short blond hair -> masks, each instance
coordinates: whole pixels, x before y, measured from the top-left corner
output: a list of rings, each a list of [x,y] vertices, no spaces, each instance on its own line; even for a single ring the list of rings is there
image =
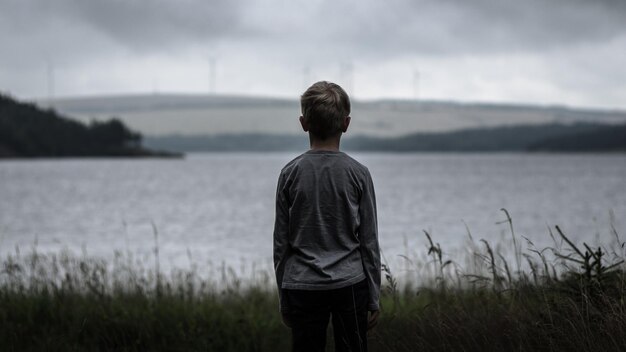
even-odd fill
[[[301,104],[302,115],[309,126],[309,131],[317,138],[323,140],[341,133],[344,119],[350,115],[350,101],[346,92],[338,85],[334,83],[325,81],[320,81],[315,83],[303,93],[300,100]]]

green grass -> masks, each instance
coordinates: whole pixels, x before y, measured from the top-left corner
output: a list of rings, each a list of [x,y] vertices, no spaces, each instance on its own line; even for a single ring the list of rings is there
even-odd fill
[[[24,256],[19,255],[9,256],[2,263],[2,283],[0,287],[0,350],[32,351],[51,350],[118,350],[137,351],[158,350],[191,351],[256,351],[289,350],[289,335],[283,326],[277,313],[277,297],[267,275],[255,283],[243,285],[230,270],[223,273],[231,278],[221,290],[197,277],[195,270],[178,271],[166,277],[129,260],[120,260],[118,256],[112,266],[102,260],[75,256],[67,252],[46,255],[34,252]]]
[[[626,276],[623,269],[624,245],[614,229],[615,243],[608,248],[574,244],[558,227],[552,234],[555,245],[539,251],[527,240],[528,249],[524,251],[514,231],[511,218],[506,214],[512,237],[512,253],[505,255],[485,241],[475,242],[470,236],[463,265],[448,256],[443,248],[426,232],[426,250],[423,259],[405,258],[412,279],[401,280],[385,265],[379,325],[367,335],[371,351],[626,351]],[[151,351],[290,351],[290,331],[281,324],[273,278],[270,272],[253,282],[243,282],[232,271],[224,270],[222,287],[199,277],[196,268],[165,275],[159,272],[157,246],[154,268],[148,269],[119,254],[111,264],[96,258],[80,257],[67,252],[44,254],[34,251],[25,255],[18,252],[2,259],[0,271],[0,351],[82,351],[86,350]]]

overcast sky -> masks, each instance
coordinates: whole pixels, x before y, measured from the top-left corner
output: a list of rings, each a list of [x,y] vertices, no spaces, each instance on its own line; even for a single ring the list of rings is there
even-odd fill
[[[323,79],[339,82],[357,99],[388,98],[411,98],[549,104],[626,109],[626,0],[426,0],[357,0],[353,1],[301,0],[236,1],[214,0],[0,0],[0,90],[21,98],[155,92],[208,93],[211,88],[211,60],[215,62],[214,88],[219,93],[247,94],[296,98],[310,82]]]

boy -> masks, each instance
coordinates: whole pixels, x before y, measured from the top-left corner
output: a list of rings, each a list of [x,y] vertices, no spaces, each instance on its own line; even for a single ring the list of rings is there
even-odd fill
[[[285,325],[292,328],[293,351],[324,351],[326,342],[326,329],[331,315],[336,351],[367,351],[366,332],[376,325],[378,316],[381,269],[377,229],[376,201],[372,179],[367,168],[339,150],[341,134],[347,131],[350,121],[350,102],[348,96],[341,87],[333,83],[323,81],[313,84],[301,97],[302,114],[300,121],[303,130],[309,134],[310,149],[287,164],[280,173],[276,196],[276,215],[274,233],[274,264],[279,294],[280,309]]]

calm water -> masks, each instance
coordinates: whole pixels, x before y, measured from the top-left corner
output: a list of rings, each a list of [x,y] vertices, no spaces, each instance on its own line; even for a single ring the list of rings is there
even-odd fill
[[[270,267],[275,185],[280,168],[297,154],[293,153],[258,154],[215,154],[192,154],[183,160],[135,159],[85,159],[0,161],[0,254],[15,252],[16,246],[27,252],[32,246],[44,252],[67,248],[78,253],[110,257],[115,250],[128,251],[146,260],[151,256],[155,240],[152,224],[157,228],[161,260],[164,266],[184,267],[190,263],[227,264],[238,270],[254,263],[261,267]],[[423,230],[431,231],[435,239],[449,254],[462,247],[467,238],[466,223],[476,240],[483,238],[506,245],[510,237],[507,224],[495,224],[505,218],[500,208],[507,208],[512,216],[517,233],[531,239],[539,248],[552,243],[547,228],[558,224],[576,241],[605,242],[611,241],[610,212],[614,214],[613,224],[621,235],[626,235],[626,155],[486,154],[354,154],[355,158],[368,166],[373,176],[378,198],[380,241],[385,255],[392,264],[398,261],[398,254],[424,253],[426,246]]]

